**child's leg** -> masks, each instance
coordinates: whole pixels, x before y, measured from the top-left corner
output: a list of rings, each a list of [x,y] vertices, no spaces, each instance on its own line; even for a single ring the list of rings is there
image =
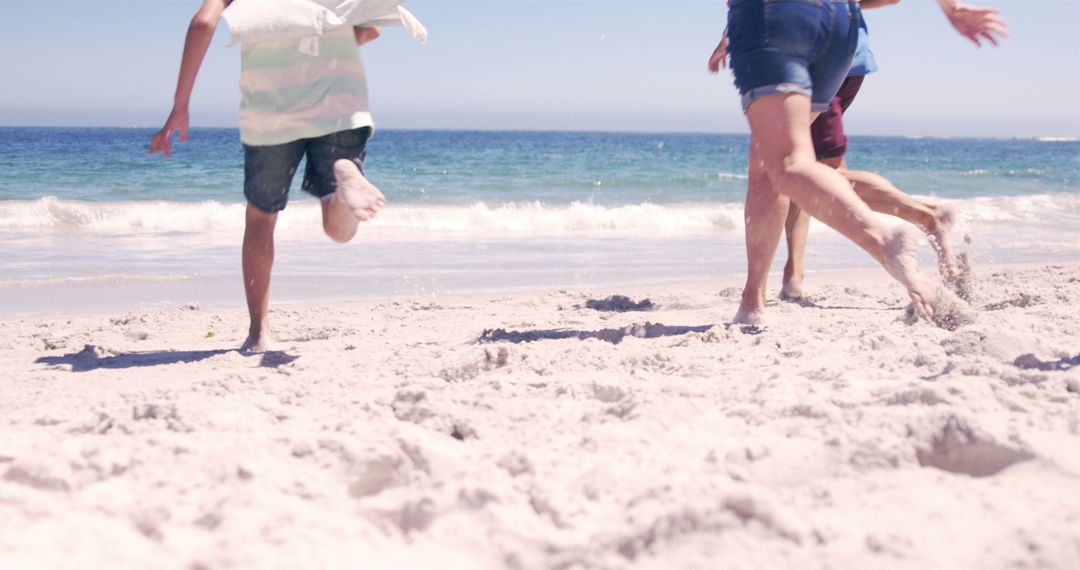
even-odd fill
[[[891,275],[904,285],[920,313],[927,314],[932,310],[933,292],[918,272],[911,254],[912,245],[905,233],[892,231],[873,215],[870,209],[857,196],[846,179],[836,171],[816,161],[809,134],[811,114],[810,99],[804,95],[790,94],[775,94],[758,99],[747,110],[753,140],[767,177],[772,187],[786,194],[812,215],[847,237],[881,263]]]
[[[931,245],[938,257],[940,271],[947,281],[953,281],[956,275],[954,261],[948,236],[952,226],[954,214],[951,208],[933,204],[910,196],[894,186],[890,181],[875,173],[862,171],[844,171],[845,177],[851,182],[856,193],[872,210],[898,217],[923,229],[929,237]]]
[[[782,286],[780,294],[780,299],[791,301],[802,299],[803,295],[802,283],[805,275],[804,261],[811,216],[792,201],[790,204],[785,225],[785,230],[788,258],[784,268]]]
[[[363,176],[360,166],[365,155],[366,144],[372,129],[365,127],[333,133],[309,140],[307,148],[307,165],[302,188],[322,200],[322,215],[324,232],[336,242],[349,242],[355,235],[359,222],[369,220],[374,217],[385,203],[384,195]]]
[[[843,171],[844,176],[851,182],[856,193],[869,207],[875,211],[898,217],[924,229],[928,230],[936,225],[933,209],[930,205],[904,193],[883,177],[875,173],[862,171]]]
[[[845,111],[854,100],[863,81],[861,75],[845,78],[836,95],[832,98],[827,109],[812,121],[810,131],[815,154],[822,163],[832,168],[840,168],[848,145],[843,119]],[[790,208],[786,225],[786,232],[788,248],[788,260],[785,266],[783,282],[780,294],[781,300],[798,300],[803,297],[804,259],[810,221],[809,214],[793,202]]]
[[[382,193],[363,176],[356,164],[349,160],[342,159],[337,161],[332,165],[337,186],[335,192],[328,198],[322,200],[323,227],[326,234],[339,243],[349,242],[355,235],[359,222],[371,220],[386,202]]]
[[[780,296],[782,300],[794,301],[801,300],[804,296],[802,285],[805,274],[805,254],[811,217],[809,213],[804,210],[791,200],[785,227],[788,252],[788,259],[785,265]],[[823,158],[820,162],[831,168],[837,169],[841,167],[843,162],[843,157]]]
[[[241,349],[245,351],[262,352],[268,350],[270,341],[267,315],[271,273],[274,257],[274,239],[273,235],[278,214],[264,212],[249,202],[247,206],[245,229],[242,252],[242,266],[246,299],[250,317],[249,334]]]
[[[242,265],[245,294],[250,318],[249,335],[240,350],[262,352],[268,349],[271,341],[268,323],[268,306],[271,271],[274,259],[274,232],[278,213],[287,206],[289,189],[295,171],[305,152],[306,143],[303,139],[279,145],[261,146],[245,146],[245,171],[244,194],[248,201],[245,217],[245,230],[242,249]]]
[[[948,235],[952,227],[954,214],[951,208],[933,204],[905,194],[884,177],[872,172],[847,170],[842,158],[836,159],[822,159],[822,163],[837,169],[848,179],[857,195],[874,211],[898,217],[921,228],[927,233],[931,245],[937,254],[939,269],[946,280],[952,282],[956,277],[955,263]],[[808,234],[810,216],[792,201],[786,224],[788,256],[780,298],[784,300],[800,299],[803,295],[801,286],[804,275],[804,257]]]

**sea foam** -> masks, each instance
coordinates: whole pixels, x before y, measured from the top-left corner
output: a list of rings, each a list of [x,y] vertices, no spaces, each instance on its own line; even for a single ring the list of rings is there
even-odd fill
[[[536,202],[493,204],[476,202],[465,205],[390,204],[368,227],[375,233],[402,232],[410,236],[429,234],[465,236],[503,234],[530,236],[559,236],[581,234],[651,233],[668,235],[703,234],[734,231],[742,229],[742,206],[738,204],[703,204],[659,205],[647,203],[617,206],[604,206],[577,202],[557,205]],[[244,204],[208,202],[188,203],[158,201],[93,203],[46,197],[37,200],[0,202],[0,231],[40,230],[103,233],[206,233],[243,230]],[[303,233],[305,228],[319,231],[320,205],[311,199],[291,203],[279,220],[279,229]]]
[[[669,237],[739,232],[744,228],[742,203],[708,203],[603,205],[580,202],[553,204],[534,202],[490,204],[482,201],[456,205],[445,204],[397,203],[391,202],[372,223],[365,225],[365,237],[379,239],[420,239],[446,237],[460,238],[501,236],[534,237],[610,236]],[[110,202],[85,202],[46,197],[35,200],[0,201],[0,233],[74,232],[96,234],[159,234],[182,233],[231,236],[243,230],[245,206],[241,203],[144,201]],[[1050,232],[1073,240],[1080,225],[1080,193],[1066,193],[974,198],[947,201],[955,207],[963,224],[968,228],[1009,225],[1016,231]],[[321,231],[319,203],[313,200],[301,200],[291,203],[278,220],[279,236],[317,235]],[[826,229],[820,224],[815,224],[815,232]]]

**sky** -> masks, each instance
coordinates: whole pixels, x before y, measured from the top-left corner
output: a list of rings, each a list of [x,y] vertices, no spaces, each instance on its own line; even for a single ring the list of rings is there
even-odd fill
[[[411,0],[405,3],[431,31],[428,45],[418,45],[402,29],[388,28],[380,39],[363,49],[375,119],[379,128],[517,130],[582,130],[743,133],[748,131],[729,72],[710,76],[705,65],[725,26],[726,10],[724,0]],[[978,49],[951,29],[933,0],[904,0],[898,5],[865,12],[880,71],[867,80],[846,121],[849,133],[869,135],[1010,137],[1056,136],[1080,137],[1080,0],[986,0],[1010,22],[1011,37],[1000,47]],[[0,0],[0,125],[159,127],[169,113],[186,29],[199,0]],[[235,126],[238,104],[239,48],[227,45],[227,28],[221,23],[200,75],[191,106],[192,126]]]

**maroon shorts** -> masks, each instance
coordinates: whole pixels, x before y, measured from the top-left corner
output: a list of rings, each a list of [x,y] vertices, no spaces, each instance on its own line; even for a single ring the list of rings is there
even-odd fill
[[[847,149],[847,139],[843,124],[843,114],[854,100],[863,82],[864,76],[849,76],[843,83],[827,109],[811,124],[811,135],[817,159],[843,157]]]

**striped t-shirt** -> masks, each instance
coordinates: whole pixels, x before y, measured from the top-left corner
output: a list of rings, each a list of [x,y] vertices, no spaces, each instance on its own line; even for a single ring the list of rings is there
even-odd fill
[[[252,146],[268,146],[372,125],[365,75],[352,28],[344,27],[321,36],[304,40],[247,42],[242,46],[240,87],[242,96],[239,121],[242,143]]]

